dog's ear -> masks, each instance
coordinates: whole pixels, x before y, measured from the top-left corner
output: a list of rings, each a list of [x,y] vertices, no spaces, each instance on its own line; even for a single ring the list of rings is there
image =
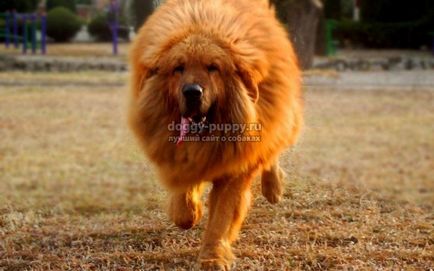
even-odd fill
[[[149,77],[150,70],[143,67],[137,67],[132,69],[131,76],[130,84],[133,91],[134,96],[138,97],[142,91],[144,87],[146,81]]]
[[[145,67],[142,65],[138,65],[137,67],[132,69],[131,83],[131,87],[133,88],[135,94],[137,95],[143,90],[146,80],[158,74],[158,68],[149,68]]]
[[[137,96],[141,93],[144,87],[147,80],[148,79],[158,73],[158,59],[156,54],[154,48],[149,46],[144,42],[137,42],[132,47],[129,54],[130,62],[131,73],[130,86],[132,89],[134,95]]]
[[[259,90],[258,86],[261,80],[261,77],[252,70],[251,70],[247,67],[243,65],[237,65],[237,73],[246,87],[248,91],[248,95],[255,104],[258,100],[259,98]]]
[[[267,75],[269,68],[269,64],[266,57],[265,53],[257,48],[255,48],[251,45],[246,43],[239,42],[233,47],[235,65],[237,74],[241,79],[248,90],[248,94],[252,101],[256,103],[259,98],[259,85]]]

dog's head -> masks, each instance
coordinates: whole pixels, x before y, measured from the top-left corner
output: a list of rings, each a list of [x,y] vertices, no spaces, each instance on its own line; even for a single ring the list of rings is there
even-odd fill
[[[209,39],[198,35],[193,35],[185,38],[172,46],[165,56],[162,57],[159,62],[159,71],[167,80],[167,84],[170,97],[176,99],[181,117],[188,119],[195,122],[199,122],[206,119],[210,120],[214,112],[216,104],[220,102],[224,98],[227,82],[225,80],[234,70],[233,63],[225,50]]]
[[[178,115],[178,119],[189,123],[193,122],[198,123],[206,121],[219,123],[223,122],[244,123],[256,120],[255,104],[259,98],[259,85],[265,76],[267,65],[266,59],[261,51],[241,42],[229,43],[216,38],[211,35],[198,33],[199,34],[190,34],[173,40],[159,52],[154,64],[146,69],[144,81],[144,91],[153,92],[165,92],[162,96],[166,100],[167,110]]]

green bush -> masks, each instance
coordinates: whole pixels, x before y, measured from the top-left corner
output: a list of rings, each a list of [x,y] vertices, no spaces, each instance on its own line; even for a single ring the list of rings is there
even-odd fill
[[[74,37],[81,27],[81,20],[76,15],[66,8],[62,7],[57,7],[48,12],[47,17],[47,35],[52,38],[57,42],[64,42],[69,40]]]
[[[0,0],[0,12],[4,12],[10,10],[14,10],[14,9],[18,12],[32,12],[36,10],[39,1],[37,0],[14,0],[12,1]]]
[[[100,14],[96,16],[89,22],[88,27],[88,33],[94,38],[98,41],[107,41],[111,40],[111,32],[108,20],[106,15]]]
[[[76,1],[74,0],[47,0],[46,5],[48,11],[49,11],[57,7],[64,7],[68,9],[73,12],[76,12]]]
[[[18,36],[20,36],[20,40],[23,35],[24,37],[24,23],[20,20],[17,22],[18,26]],[[29,30],[28,32],[27,33],[27,40],[31,40],[32,36],[31,30],[30,30],[33,26],[33,23],[32,23],[28,21],[27,22],[26,24]],[[2,29],[5,30],[6,24],[5,20],[4,19],[0,17],[0,34]],[[10,28],[10,42],[12,43],[14,42],[13,33],[13,29]],[[4,42],[5,41],[5,37],[4,35],[0,35],[0,42]],[[40,23],[38,20],[36,23],[36,28],[39,29],[40,29]]]
[[[397,23],[385,23],[342,21],[338,23],[334,35],[341,43],[344,41],[350,41],[353,45],[371,48],[411,48],[418,49],[424,45],[429,45],[431,41],[428,34],[428,33],[433,31],[430,26],[433,20],[428,16],[418,21]]]
[[[433,10],[433,0],[414,0],[410,1],[406,0],[360,0],[361,10],[361,17],[363,21],[372,22],[392,23],[401,22],[405,22],[416,21],[425,16],[430,9]]]
[[[154,3],[154,1],[133,0],[132,1],[130,6],[131,16],[133,18],[134,24],[135,29],[138,30],[143,24],[150,15],[151,15],[155,8]]]
[[[75,0],[76,4],[89,5],[93,4],[92,3],[92,0],[76,0],[76,2]]]
[[[89,33],[95,40],[100,41],[111,41],[112,39],[112,33],[110,27],[109,16],[106,14],[99,14],[92,19],[88,25],[88,31]],[[128,28],[122,27],[119,30],[119,37],[123,38],[127,40],[128,40],[128,35],[129,33]],[[123,16],[122,18],[121,16],[119,24],[122,25],[126,25],[126,20]]]

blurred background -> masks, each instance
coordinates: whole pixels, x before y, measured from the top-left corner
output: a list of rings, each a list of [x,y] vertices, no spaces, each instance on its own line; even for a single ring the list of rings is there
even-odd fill
[[[237,270],[432,270],[434,266],[434,59],[434,2],[430,0],[272,0],[278,16],[287,29],[295,46],[303,71],[306,125],[299,143],[283,155],[281,163],[288,176],[285,198],[278,206],[270,206],[260,195],[260,187],[256,185],[253,207],[242,231],[242,241],[236,245]],[[183,233],[168,221],[164,211],[166,194],[160,186],[151,166],[143,156],[125,124],[125,100],[128,78],[128,48],[138,28],[163,1],[133,0],[0,0],[0,270],[192,270],[197,254],[204,221],[199,227]]]
[[[425,55],[434,54],[434,34],[432,29],[434,24],[434,6],[431,0],[416,0],[410,3],[403,0],[394,1],[390,0],[323,0],[271,0],[277,11],[278,16],[287,28],[299,55],[301,65],[305,68],[324,67],[315,61],[314,56],[353,56],[355,52],[377,49],[377,57],[392,56]],[[121,50],[114,49],[111,53],[125,55],[127,50],[125,44],[134,38],[135,32],[152,13],[163,1],[125,0],[18,0],[10,1],[2,0],[0,4],[0,39],[7,47],[20,48],[23,53],[31,52],[35,54],[39,51],[44,54],[49,51],[49,55],[64,55],[73,54],[76,50],[62,50],[62,43],[75,43],[71,47],[76,48],[78,43],[91,50],[89,44],[105,42],[121,43]],[[417,63],[406,63],[406,69],[413,65],[431,68],[430,63],[415,61]],[[378,50],[407,50],[407,52],[384,53]],[[331,68],[351,69],[346,62],[339,66]],[[100,54],[107,51],[96,47]],[[53,45],[51,50],[47,50],[47,44]],[[389,64],[395,66],[396,59]]]

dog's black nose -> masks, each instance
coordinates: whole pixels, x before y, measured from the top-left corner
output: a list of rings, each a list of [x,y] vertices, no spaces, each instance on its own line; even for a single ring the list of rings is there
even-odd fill
[[[182,92],[184,96],[187,100],[198,100],[202,97],[203,93],[203,89],[200,85],[196,84],[187,84],[183,86],[182,91]]]

